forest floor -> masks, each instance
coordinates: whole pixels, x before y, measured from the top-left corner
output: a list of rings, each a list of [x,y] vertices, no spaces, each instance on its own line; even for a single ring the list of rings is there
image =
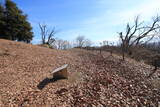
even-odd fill
[[[158,107],[158,103],[160,106],[160,69],[150,78],[146,77],[152,72],[154,68],[141,62],[137,62],[131,59],[126,59],[126,61],[122,61],[121,56],[115,55],[114,53],[112,57],[109,52],[102,52],[101,56],[98,51],[89,51],[80,49],[60,50],[50,49],[43,47],[23,43],[4,40],[0,40],[0,107],[12,107],[16,106],[29,107],[107,107]],[[68,70],[69,72],[69,78],[61,80],[54,81],[50,79],[51,75],[51,71],[64,64],[69,64]]]

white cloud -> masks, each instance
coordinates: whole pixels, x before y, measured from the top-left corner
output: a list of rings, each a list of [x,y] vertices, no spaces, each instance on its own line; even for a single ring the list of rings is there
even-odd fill
[[[135,8],[130,8],[124,11],[122,11],[118,13],[117,14],[116,16],[120,18],[122,21],[127,21],[125,20],[129,21],[132,21],[135,16],[140,15],[142,19],[147,20],[153,16],[158,14],[159,12],[160,14],[160,1],[158,0],[143,0],[143,3],[138,5],[138,6],[133,7]]]
[[[133,22],[134,18],[138,15],[140,15],[140,19],[144,20],[145,21],[150,21],[153,16],[157,15],[160,11],[160,0],[144,0],[140,2],[142,3],[137,3],[137,5],[130,7],[129,6],[122,10],[117,10],[119,9],[117,6],[117,9],[111,9],[115,7],[112,7],[109,9],[104,8],[103,12],[100,12],[100,14],[95,14],[95,17],[89,18],[81,22],[82,23],[84,23],[81,25],[84,25],[84,28],[81,28],[81,30],[88,29],[84,32],[89,35],[91,39],[92,37],[90,36],[95,36],[99,36],[99,40],[101,40],[105,39],[113,41],[118,40],[116,33],[117,32],[123,30],[124,30],[125,24],[128,22]],[[107,3],[107,1],[105,0],[100,0],[99,4],[103,5]],[[126,0],[125,0],[126,3],[128,1]],[[122,1],[124,2],[124,0]],[[116,0],[115,2],[117,2]],[[107,36],[108,35],[110,36]]]

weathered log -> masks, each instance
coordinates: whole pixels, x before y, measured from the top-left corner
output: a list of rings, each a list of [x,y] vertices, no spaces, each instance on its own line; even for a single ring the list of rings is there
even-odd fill
[[[67,70],[68,64],[66,64],[58,68],[51,72],[53,74],[53,78],[56,79],[68,79],[68,71]]]

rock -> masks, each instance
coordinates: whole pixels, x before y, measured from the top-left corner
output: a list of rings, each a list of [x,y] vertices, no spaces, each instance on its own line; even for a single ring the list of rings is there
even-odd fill
[[[53,71],[52,72],[54,80],[55,79],[63,79],[61,78],[66,79],[68,79],[68,71],[67,70],[68,64],[66,64],[58,68]]]

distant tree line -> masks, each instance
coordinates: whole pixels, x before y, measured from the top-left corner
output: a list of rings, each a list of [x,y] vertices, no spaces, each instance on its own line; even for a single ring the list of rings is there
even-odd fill
[[[56,38],[55,36],[57,33],[58,32],[55,27],[51,27],[53,28],[51,30],[50,28],[47,24],[43,24],[39,23],[40,32],[41,38],[41,44],[42,46],[46,46],[52,48],[54,48],[62,50],[65,49],[63,50],[75,47],[81,48],[84,47],[90,47],[92,45],[92,41],[89,41],[91,40],[85,38],[85,36],[80,36],[82,35],[77,36],[74,43],[72,43],[66,40]]]
[[[19,41],[23,41],[27,43],[30,43],[33,37],[33,35],[32,28],[30,24],[27,20],[27,15],[22,12],[22,10],[20,10],[14,2],[10,0],[5,0],[5,4],[3,5],[1,2],[0,7],[0,37],[1,39],[5,39]]]
[[[160,41],[156,42],[153,42],[145,44],[143,44],[143,48],[144,47],[152,51],[154,51],[160,53]]]

